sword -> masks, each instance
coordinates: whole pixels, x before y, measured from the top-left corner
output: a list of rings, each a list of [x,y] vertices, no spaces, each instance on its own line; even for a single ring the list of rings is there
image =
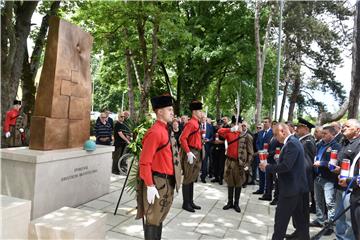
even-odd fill
[[[240,99],[238,91],[237,92],[237,104],[236,108],[237,106],[236,121],[236,125],[238,125],[238,121],[240,109]]]

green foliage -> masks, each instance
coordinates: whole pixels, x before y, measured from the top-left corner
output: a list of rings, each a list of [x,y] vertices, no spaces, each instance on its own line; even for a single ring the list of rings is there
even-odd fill
[[[150,118],[145,118],[138,124],[137,124],[133,122],[127,122],[126,124],[133,134],[134,138],[130,145],[127,147],[130,149],[131,155],[129,159],[130,162],[133,161],[133,164],[131,169],[130,170],[127,186],[127,191],[130,192],[134,192],[136,189],[136,185],[138,181],[139,175],[139,160],[142,149],[142,141],[146,132],[151,126],[153,124],[153,120]]]

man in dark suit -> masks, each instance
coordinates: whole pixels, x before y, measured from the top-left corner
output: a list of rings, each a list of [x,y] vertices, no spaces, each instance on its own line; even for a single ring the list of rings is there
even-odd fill
[[[259,152],[259,150],[263,150],[265,144],[269,144],[273,136],[273,133],[271,127],[271,119],[267,117],[268,118],[264,118],[263,123],[263,130],[258,133],[258,135],[256,143],[256,148]],[[252,193],[255,194],[264,194],[265,187],[266,181],[266,177],[264,172],[260,171],[259,172],[259,189],[256,191]],[[258,164],[259,162],[259,158],[257,157],[256,160]],[[257,155],[258,157],[258,154],[256,154]]]
[[[203,145],[204,151],[202,151],[203,153],[203,159],[201,168],[201,172],[200,179],[201,177],[201,182],[206,183],[205,179],[207,175],[208,171],[208,166],[210,162],[212,142],[214,138],[214,129],[212,125],[207,122],[207,118],[205,115],[201,120],[200,129],[202,136]]]
[[[300,117],[298,119],[298,124],[296,130],[296,135],[303,146],[304,149],[306,169],[306,175],[308,182],[309,191],[314,191],[314,180],[313,167],[313,163],[316,153],[316,149],[315,138],[311,134],[311,129],[315,127],[312,123]],[[309,195],[304,198],[303,204],[303,208],[304,216],[306,221],[310,221],[309,202]],[[287,239],[297,239],[297,229],[292,234],[286,236]],[[296,221],[293,220],[293,224],[295,229],[296,229]]]
[[[279,198],[276,210],[275,217],[274,234],[273,232],[272,240],[282,240],[285,236],[290,217],[294,218],[297,224],[298,238],[304,240],[310,239],[309,232],[309,226],[305,219],[303,211],[303,201],[305,193],[308,193],[308,187],[306,175],[306,167],[304,159],[304,151],[302,145],[298,139],[291,135],[289,128],[285,123],[279,123],[275,128],[275,137],[279,142],[284,144],[279,157],[279,161],[277,165],[270,165],[263,162],[258,165],[260,169],[269,173],[277,173],[279,181]]]

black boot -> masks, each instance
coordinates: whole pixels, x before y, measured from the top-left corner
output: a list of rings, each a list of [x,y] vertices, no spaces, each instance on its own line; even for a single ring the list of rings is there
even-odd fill
[[[241,191],[241,187],[236,187],[235,190],[235,195],[234,208],[236,212],[240,213],[241,211],[240,207],[239,206],[239,202]]]
[[[233,202],[233,197],[234,187],[228,187],[228,201],[227,206],[226,204],[223,208],[223,210],[227,210],[234,207]]]
[[[182,208],[187,211],[191,212],[195,212],[194,208],[191,206],[190,199],[190,185],[192,184],[183,184],[182,187],[183,199],[183,203]]]
[[[158,232],[157,236],[158,234],[158,239],[160,240],[162,235],[162,223],[159,223],[161,224],[157,227],[158,231],[157,234]]]
[[[194,183],[191,183],[190,186],[190,203],[193,209],[200,210],[201,208],[200,206],[196,205],[193,201],[194,187]]]
[[[144,227],[144,239],[147,240],[160,240],[160,238],[158,238],[158,226],[145,224]]]

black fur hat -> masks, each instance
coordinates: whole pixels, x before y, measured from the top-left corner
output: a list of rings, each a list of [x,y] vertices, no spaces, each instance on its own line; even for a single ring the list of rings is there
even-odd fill
[[[153,110],[154,110],[170,106],[173,106],[174,100],[173,102],[173,97],[168,94],[163,94],[165,95],[156,96],[152,98],[151,97],[151,102]]]
[[[14,100],[13,105],[21,105],[21,101],[19,100]]]
[[[202,103],[199,101],[196,100],[192,101],[189,105],[189,107],[191,111],[196,110],[201,110],[202,108]]]
[[[233,115],[231,119],[232,123],[235,124],[236,122],[236,117]],[[238,123],[242,123],[243,121],[242,115],[241,117],[239,114],[238,119]]]

